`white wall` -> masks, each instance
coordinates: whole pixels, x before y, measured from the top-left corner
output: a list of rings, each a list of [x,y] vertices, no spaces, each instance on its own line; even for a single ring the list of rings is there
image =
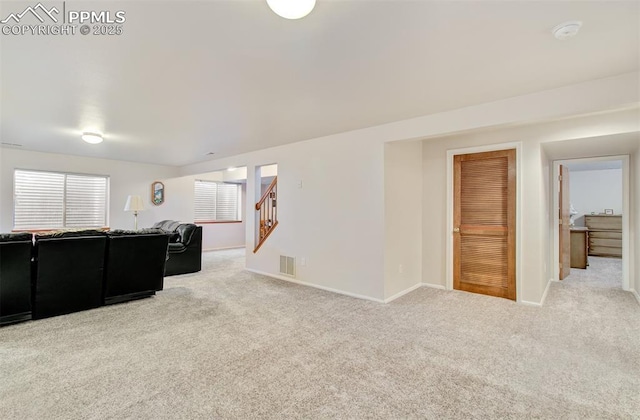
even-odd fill
[[[384,170],[383,143],[372,144],[366,137],[346,142],[339,134],[334,138],[326,138],[321,141],[309,141],[263,150],[213,162],[195,165],[184,169],[194,173],[206,172],[211,169],[232,166],[248,166],[247,198],[256,196],[255,168],[264,164],[277,163],[278,183],[278,226],[258,252],[254,254],[254,201],[246,199],[246,222],[247,268],[279,276],[279,256],[283,255],[297,257],[295,280],[368,298],[382,300],[384,295],[384,190],[383,186]],[[300,264],[304,257],[305,265]]]
[[[384,168],[385,234],[385,279],[384,298],[388,299],[422,282],[422,244],[423,240],[422,227],[423,223],[422,214],[423,195],[422,190],[422,141],[398,142],[385,144]]]
[[[132,213],[123,211],[124,206],[128,195],[139,195],[144,199],[145,210],[138,213],[138,227],[148,227],[158,220],[173,218],[173,210],[181,204],[179,198],[169,183],[166,193],[166,202],[158,207],[151,203],[151,182],[159,180],[163,180],[177,175],[179,171],[174,167],[66,155],[46,153],[15,149],[3,148],[0,157],[0,191],[1,203],[0,232],[9,232],[13,227],[13,173],[15,169],[26,169],[82,173],[87,174],[108,175],[110,179],[110,191],[109,224],[112,229],[134,229],[134,218]]]
[[[578,213],[574,218],[576,226],[584,226],[584,215],[593,213],[597,214],[604,213],[604,209],[613,209],[614,214],[622,214],[623,204],[622,177],[622,169],[607,169],[600,170],[570,171],[570,199],[572,204]]]
[[[614,110],[638,103],[639,74],[635,72],[611,78],[597,80],[533,94],[324,137],[182,167],[184,176],[235,166],[248,166],[247,197],[255,196],[254,167],[277,162],[279,182],[279,226],[256,254],[252,253],[254,241],[254,221],[247,206],[247,268],[277,276],[279,269],[279,255],[298,256],[297,281],[382,301],[386,296],[385,267],[386,250],[384,204],[384,144],[393,141],[417,140],[482,129],[486,131],[477,137],[437,139],[423,143],[423,167],[434,173],[434,179],[423,178],[432,188],[425,197],[423,230],[428,216],[434,237],[423,242],[423,278],[426,283],[444,283],[444,265],[443,259],[446,212],[442,206],[446,197],[443,177],[446,172],[446,151],[452,141],[454,147],[518,141],[518,137],[506,132],[498,138],[486,134],[491,127],[537,122],[543,119],[560,119],[570,116]],[[526,274],[521,292],[523,301],[539,302],[549,279],[548,212],[548,174],[543,173],[545,157],[540,145],[541,140],[555,141],[639,130],[637,112],[616,113],[602,124],[567,125],[560,135],[536,135],[536,126],[527,135],[538,140],[523,143],[523,165],[528,176],[522,187],[524,199],[523,217],[530,223],[522,234],[526,246],[526,256],[522,269]],[[299,265],[303,257],[308,264]]]

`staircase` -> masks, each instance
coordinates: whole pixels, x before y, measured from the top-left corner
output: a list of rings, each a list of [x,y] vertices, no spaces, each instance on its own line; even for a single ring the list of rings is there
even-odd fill
[[[256,227],[256,242],[257,244],[253,252],[256,253],[268,237],[278,224],[277,215],[277,209],[276,205],[277,201],[277,175],[271,183],[263,195],[258,203],[256,203],[255,208],[259,215],[259,222]]]

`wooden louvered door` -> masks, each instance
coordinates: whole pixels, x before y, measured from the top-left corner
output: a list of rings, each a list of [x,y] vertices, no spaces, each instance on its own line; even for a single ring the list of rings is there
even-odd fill
[[[454,262],[454,289],[516,300],[515,275],[515,256],[516,172],[516,150],[508,150],[459,155],[454,156]]]

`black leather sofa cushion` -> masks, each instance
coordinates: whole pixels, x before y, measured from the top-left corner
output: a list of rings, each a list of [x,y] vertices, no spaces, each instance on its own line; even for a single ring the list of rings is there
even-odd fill
[[[32,298],[31,285],[32,234],[26,233],[20,233],[16,234],[0,234],[0,326],[31,319],[32,313],[31,296]]]
[[[37,234],[35,236],[35,240],[47,239],[64,238],[84,237],[97,236],[106,236],[106,232],[99,230],[89,229],[84,230],[80,230],[58,231],[49,233]]]
[[[32,242],[34,236],[30,233],[7,233],[5,234],[0,234],[0,243],[13,242]]]
[[[163,282],[169,237],[170,236],[160,229],[146,229],[139,231],[111,231],[107,233],[108,240],[104,289],[104,304],[116,303],[150,296],[163,289]]]
[[[107,237],[105,232],[97,231],[85,231],[83,232],[61,232],[53,234],[35,236],[34,257],[35,268],[33,282],[33,318],[38,319],[94,308],[101,306],[103,301],[103,281],[105,254]]]
[[[158,228],[163,230],[167,232],[174,232],[181,223],[182,222],[171,220],[164,220],[162,221],[157,223],[153,225],[153,228]]]
[[[136,236],[150,234],[166,234],[166,232],[161,229],[155,228],[145,228],[147,229],[135,230],[113,230],[106,232],[107,236],[111,237],[116,236]]]

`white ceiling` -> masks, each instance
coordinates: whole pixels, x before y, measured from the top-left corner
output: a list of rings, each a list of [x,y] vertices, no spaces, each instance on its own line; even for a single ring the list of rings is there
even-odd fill
[[[126,19],[121,36],[0,36],[1,142],[20,144],[26,149],[175,165],[183,165],[212,158],[205,153],[214,152],[216,158],[514,96],[637,70],[640,62],[640,1],[318,1],[316,8],[307,18],[295,21],[281,19],[270,11],[265,1],[65,2],[68,9],[126,11]],[[554,39],[549,30],[567,19],[585,22],[578,37],[561,42]],[[82,143],[78,135],[85,129],[104,131],[105,141],[97,147]],[[35,2],[3,2],[0,6],[1,19]]]

